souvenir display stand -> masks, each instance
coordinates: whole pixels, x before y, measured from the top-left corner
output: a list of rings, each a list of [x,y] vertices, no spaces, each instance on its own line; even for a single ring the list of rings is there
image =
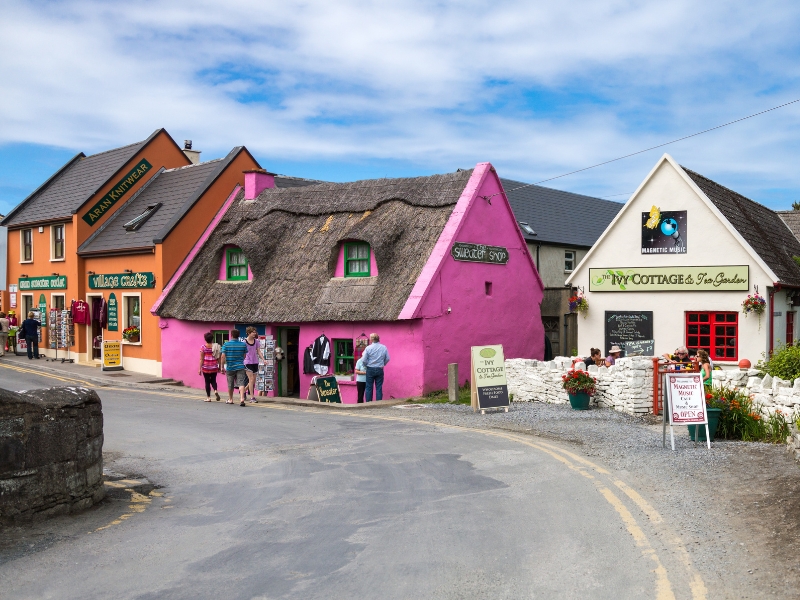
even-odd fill
[[[57,361],[73,363],[74,359],[70,357],[70,347],[74,345],[75,341],[74,325],[70,310],[65,310],[51,309],[49,317],[50,329],[50,336],[49,344],[50,348],[55,350],[55,357],[48,359],[50,361]],[[59,348],[65,350],[66,356],[59,358],[58,353]]]
[[[259,340],[264,358],[259,360],[258,371],[256,381],[256,390],[267,394],[274,391],[275,355],[274,357],[275,346],[275,342],[272,335],[267,335],[263,339]]]

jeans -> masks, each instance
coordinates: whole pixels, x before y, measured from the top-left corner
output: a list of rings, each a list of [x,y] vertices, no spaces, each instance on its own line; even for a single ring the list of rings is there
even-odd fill
[[[32,336],[26,336],[27,355],[29,359],[35,358],[39,358],[38,341],[38,336],[30,337]]]
[[[366,367],[366,385],[365,396],[366,402],[371,402],[373,398],[373,381],[375,388],[375,400],[382,400],[382,389],[384,378],[384,371],[383,367]]]

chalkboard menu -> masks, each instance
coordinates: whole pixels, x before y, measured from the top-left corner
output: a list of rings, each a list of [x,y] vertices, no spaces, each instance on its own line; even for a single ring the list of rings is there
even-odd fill
[[[631,352],[624,352],[621,354],[652,355],[654,350],[653,333],[653,311],[632,312],[628,311],[605,311],[605,354],[614,345],[619,345],[624,351],[628,345]]]

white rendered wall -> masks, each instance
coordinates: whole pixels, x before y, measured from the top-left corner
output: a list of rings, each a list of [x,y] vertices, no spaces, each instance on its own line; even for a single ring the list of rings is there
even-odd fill
[[[759,319],[752,315],[746,318],[741,312],[741,304],[749,292],[744,291],[730,292],[589,292],[589,268],[617,268],[683,266],[749,265],[750,294],[755,284],[766,299],[773,282],[747,251],[670,163],[664,160],[639,193],[625,209],[575,273],[571,283],[584,289],[589,306],[586,319],[581,318],[579,330],[579,355],[588,354],[590,347],[604,348],[604,311],[654,311],[653,329],[656,353],[671,352],[685,341],[685,311],[732,311],[739,312],[738,359],[749,358],[754,365],[767,349],[769,318],[768,311]],[[653,204],[663,211],[687,210],[687,254],[641,254],[641,212],[649,212]],[[776,317],[775,337],[784,338],[785,322]],[[775,296],[776,311],[787,311],[782,292]],[[714,360],[723,366],[725,362]]]

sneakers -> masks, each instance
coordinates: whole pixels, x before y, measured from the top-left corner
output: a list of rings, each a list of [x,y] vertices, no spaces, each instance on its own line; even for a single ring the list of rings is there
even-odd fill
[[[246,407],[246,404],[244,400],[242,402],[241,400],[240,406],[244,407],[245,405]]]
[[[215,393],[216,401],[220,401],[221,400],[220,396],[217,391],[213,392]]]

